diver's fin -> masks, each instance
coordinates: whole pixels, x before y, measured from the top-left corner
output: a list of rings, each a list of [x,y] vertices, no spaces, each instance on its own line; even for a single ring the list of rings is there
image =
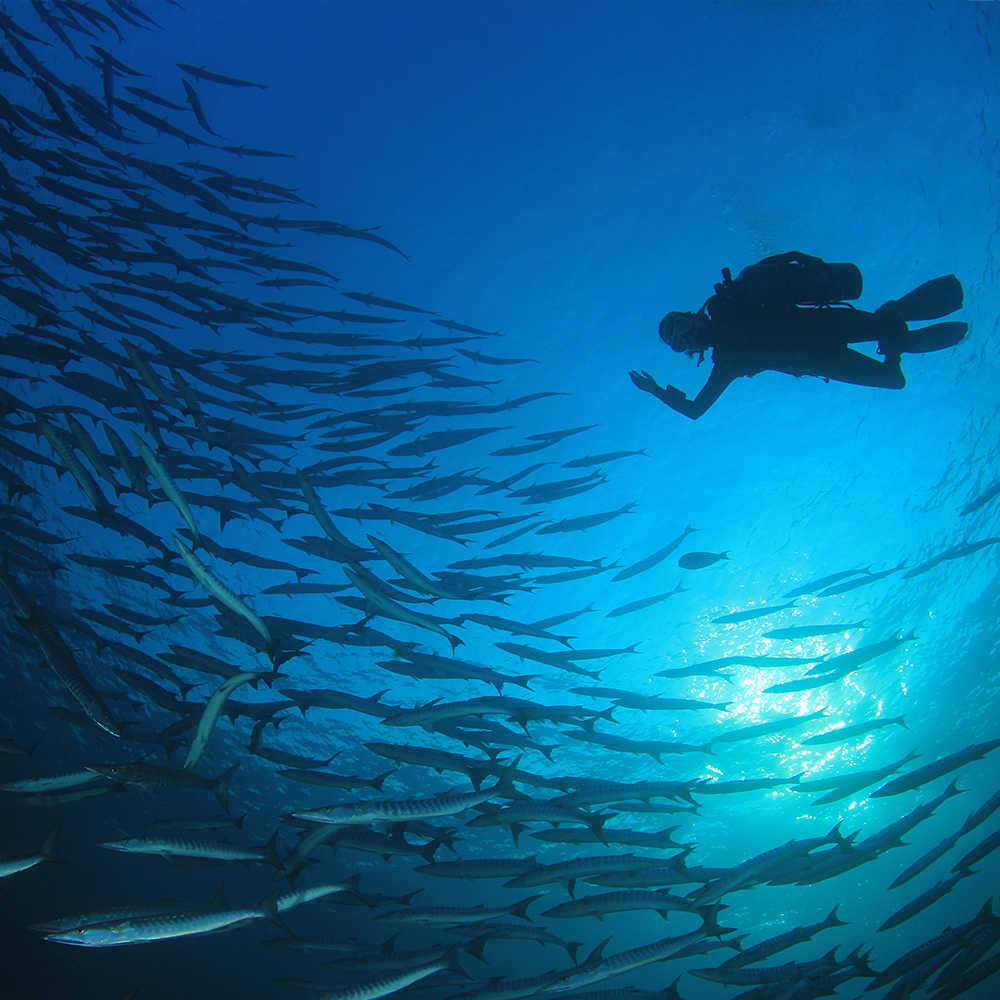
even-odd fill
[[[938,319],[962,308],[964,295],[960,280],[954,274],[936,278],[924,283],[895,302],[892,308],[904,321],[908,322]]]
[[[961,342],[967,334],[969,324],[962,322],[946,322],[932,325],[918,330],[908,332],[903,338],[902,353],[928,353],[952,347]]]

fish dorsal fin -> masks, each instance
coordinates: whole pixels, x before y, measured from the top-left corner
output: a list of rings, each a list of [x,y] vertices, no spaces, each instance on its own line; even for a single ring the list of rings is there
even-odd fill
[[[222,909],[227,905],[225,895],[225,884],[223,880],[210,901],[205,908]]]

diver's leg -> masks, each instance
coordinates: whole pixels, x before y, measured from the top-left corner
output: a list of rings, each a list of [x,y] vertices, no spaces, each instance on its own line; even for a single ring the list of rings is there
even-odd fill
[[[827,352],[811,366],[810,374],[850,384],[891,389],[900,389],[905,387],[905,378],[901,370],[901,358],[899,352],[887,353],[883,362],[848,348]]]
[[[906,334],[907,327],[897,314],[888,311],[884,313],[872,313],[857,309],[839,308],[811,308],[798,310],[798,317],[805,333],[805,338],[815,343],[839,345],[847,343],[877,342]]]

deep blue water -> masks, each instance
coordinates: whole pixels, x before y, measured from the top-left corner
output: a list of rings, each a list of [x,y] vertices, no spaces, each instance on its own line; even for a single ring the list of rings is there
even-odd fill
[[[997,548],[990,546],[907,579],[903,573],[953,546],[994,536],[998,500],[962,517],[962,509],[999,479],[996,424],[997,20],[991,5],[958,3],[384,4],[148,3],[161,28],[96,42],[149,76],[136,84],[184,105],[178,61],[268,85],[266,91],[195,81],[216,140],[189,113],[150,108],[204,140],[296,154],[294,158],[249,158],[186,145],[128,119],[144,146],[107,145],[157,163],[200,162],[291,188],[313,206],[240,203],[247,212],[371,227],[409,257],[373,242],[250,226],[252,236],[291,246],[266,251],[322,268],[340,278],[335,290],[255,288],[270,272],[212,271],[228,294],[325,310],[368,311],[339,292],[366,292],[436,312],[371,311],[405,321],[383,326],[313,318],[281,329],[405,339],[448,335],[431,317],[501,334],[456,346],[525,364],[476,364],[446,346],[372,349],[377,358],[446,358],[453,374],[497,385],[422,389],[419,377],[376,384],[402,392],[365,399],[273,384],[257,387],[270,400],[342,412],[426,399],[492,403],[540,392],[560,394],[488,416],[439,417],[362,453],[401,466],[501,480],[537,462],[551,462],[511,488],[587,474],[560,466],[584,455],[644,450],[601,465],[606,483],[545,506],[469,487],[432,500],[386,496],[421,481],[414,476],[320,490],[327,509],[352,512],[373,503],[438,514],[478,509],[555,521],[635,507],[589,531],[533,534],[484,550],[510,526],[454,543],[382,521],[335,520],[355,545],[376,533],[427,574],[476,556],[531,552],[629,566],[696,527],[673,556],[630,581],[611,582],[616,570],[512,592],[506,603],[439,601],[429,612],[447,618],[478,612],[530,623],[594,607],[552,631],[573,636],[576,649],[637,647],[637,652],[580,664],[601,669],[600,682],[524,661],[493,642],[557,646],[465,623],[457,656],[510,674],[539,673],[531,692],[505,685],[504,694],[547,704],[607,708],[568,689],[588,684],[731,704],[729,713],[615,711],[614,735],[701,745],[734,728],[822,710],[847,724],[904,715],[907,721],[842,745],[800,746],[830,723],[657,761],[568,739],[569,726],[530,723],[530,738],[553,749],[551,761],[529,748],[520,766],[536,774],[634,781],[822,777],[882,766],[919,747],[920,765],[997,735]],[[279,932],[264,923],[220,935],[106,950],[60,947],[26,928],[60,913],[174,897],[184,906],[207,902],[224,875],[229,901],[254,904],[274,889],[270,867],[181,869],[95,847],[163,818],[218,812],[211,795],[130,789],[73,804],[29,808],[1,798],[0,853],[29,854],[57,821],[65,866],[43,865],[3,881],[0,998],[118,998],[136,986],[141,999],[295,996],[276,980],[335,981],[319,963],[335,956],[258,947]],[[662,346],[655,331],[665,311],[699,308],[721,273],[790,249],[859,265],[866,281],[859,307],[871,310],[934,277],[955,272],[964,285],[969,338],[953,350],[903,357],[908,386],[897,393],[769,372],[739,381],[696,423],[635,390],[626,372],[643,368],[694,396],[708,372]],[[756,888],[729,894],[721,921],[756,942],[839,909],[849,924],[776,957],[773,964],[871,948],[876,969],[944,929],[970,919],[1000,883],[996,853],[943,899],[894,931],[875,930],[897,908],[946,877],[957,859],[996,828],[996,815],[906,887],[888,891],[893,878],[998,790],[995,755],[955,772],[962,792],[906,837],[909,845],[819,885]],[[865,838],[945,789],[948,778],[896,797],[819,805],[787,788],[697,798],[700,816],[623,814],[608,827],[662,830],[697,846],[688,864],[729,867],[791,839],[824,835],[836,822]],[[65,569],[14,572],[47,608],[67,615],[113,602],[164,617],[178,612],[160,593],[76,564],[71,553],[145,561],[157,553],[59,508],[87,503],[71,477],[4,453],[0,459],[39,492],[17,502],[67,543],[42,550]],[[547,923],[536,914],[568,898],[562,886],[526,891],[415,875],[411,859],[321,848],[300,886],[362,874],[361,892],[400,895],[421,888],[420,905],[505,905],[542,890],[531,915],[560,936],[614,953],[697,927],[688,915],[641,913]],[[6,614],[0,734],[36,752],[0,757],[3,782],[135,759],[150,748],[57,721],[46,706],[77,707]],[[274,692],[240,687],[233,700],[274,701],[278,688],[331,688],[405,707],[495,694],[483,683],[405,678],[374,665],[391,653],[319,640],[285,663]],[[287,782],[248,750],[253,720],[222,718],[197,772],[212,777],[241,760],[232,788],[233,814],[252,809],[234,843],[263,844],[286,813],[355,797]],[[442,735],[388,728],[360,713],[314,709],[264,731],[268,747],[323,758],[340,751],[331,771],[372,776],[391,766],[362,746],[372,741],[406,742],[483,756]],[[725,679],[663,680],[656,672],[725,656],[838,654],[912,629],[918,637],[833,685],[788,695],[763,692],[804,669],[738,667]],[[282,544],[320,531],[310,515],[227,524],[196,505],[198,527],[211,541],[316,571],[306,581],[347,584],[340,566]],[[261,594],[295,577],[201,555],[260,614],[335,627],[360,617],[329,596]],[[181,329],[152,328],[181,349],[244,352],[262,367],[306,368],[276,351],[346,354],[346,348],[266,338],[237,323],[202,328],[169,316]],[[152,439],[135,417],[67,388],[56,368],[9,355],[0,365],[43,380],[5,379],[4,388],[33,407],[81,405],[99,418],[81,420],[108,452],[99,421]],[[270,669],[266,657],[216,632],[215,608],[197,607],[138,641],[153,656],[180,642],[246,669]],[[469,816],[434,821],[457,828],[459,857],[537,856],[542,862],[629,849],[565,846],[462,825]],[[776,604],[789,589],[845,569],[887,570],[905,568],[843,596],[800,598],[797,609],[743,624],[711,624],[723,614]],[[313,450],[319,431],[206,402],[206,413],[289,436],[258,468],[288,473],[337,454]],[[382,941],[390,934],[368,908],[317,901],[288,915],[292,931]],[[525,940],[488,944],[489,966],[462,959],[474,977],[522,977],[568,966],[564,951]],[[45,41],[45,66],[102,98],[100,70],[71,56],[26,3],[8,3],[4,11]],[[139,699],[110,671],[134,667],[81,632],[63,632],[94,686]],[[463,776],[404,765],[383,787],[390,799],[470,787]],[[465,426],[505,429],[422,457],[386,455],[416,435]],[[183,523],[173,507],[122,494],[117,509],[167,542]],[[633,972],[606,985],[663,989],[686,969],[714,965],[722,952]],[[797,643],[762,638],[767,628],[864,620],[866,629]],[[379,617],[370,626],[444,655],[451,651],[442,637]],[[228,462],[227,450],[180,437],[162,411],[166,450]],[[511,457],[489,455],[547,432],[596,425],[540,451]],[[257,503],[228,480],[177,478],[182,490]],[[4,97],[52,118],[39,92],[7,72]],[[7,412],[5,437],[49,459],[49,445],[14,427],[32,415]],[[160,730],[175,717],[111,701],[114,714]],[[682,584],[684,592],[648,609],[607,619],[606,612]],[[678,987],[685,1000],[735,995],[685,974]],[[731,556],[703,570],[680,570],[676,557],[694,549]],[[454,939],[432,929],[404,930],[396,947],[416,948]],[[233,223],[158,187],[154,196],[201,219]],[[73,289],[100,278],[36,256]],[[118,384],[113,368],[87,356],[67,367]],[[220,679],[178,668],[204,702]],[[66,313],[117,353],[121,334]],[[179,564],[170,584],[204,597]],[[996,996],[996,978],[964,994],[977,1000]],[[51,299],[61,311],[84,299],[57,289]],[[6,159],[6,170],[23,181],[35,166]],[[188,257],[220,256],[171,236]],[[290,850],[297,831],[282,824],[278,845]],[[238,399],[190,377],[196,392]],[[837,996],[856,997],[866,981],[851,980]],[[136,643],[93,624],[104,638]]]

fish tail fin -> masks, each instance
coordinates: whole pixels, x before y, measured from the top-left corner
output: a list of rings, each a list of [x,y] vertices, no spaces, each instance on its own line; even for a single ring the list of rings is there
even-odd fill
[[[827,838],[834,841],[841,846],[846,846],[849,842],[849,840],[845,839],[840,830],[842,820],[838,822],[832,829],[827,836]]]
[[[296,938],[296,936],[288,927],[283,920],[278,909],[277,903],[281,895],[282,890],[277,888],[258,904],[258,908],[264,916],[292,938]]]
[[[177,680],[175,682],[182,700],[186,700],[187,695],[191,690],[200,685],[194,684],[190,684]]]
[[[861,970],[863,975],[868,975],[872,974],[872,970],[869,961],[873,952],[873,948],[862,953],[859,946],[855,953],[852,953],[853,957],[851,963],[855,969]]]
[[[847,926],[850,922],[839,919],[838,912],[840,903],[838,903],[823,922],[822,928],[824,929],[837,926]]]
[[[607,820],[616,814],[599,814],[593,816],[587,826],[596,838],[605,846],[609,846],[603,827]]]
[[[419,852],[421,857],[429,864],[433,864],[435,859],[435,854],[438,848],[442,846],[448,834],[442,834],[422,846]]]
[[[720,926],[718,922],[718,914],[722,908],[727,908],[717,901],[716,903],[696,908],[703,921],[703,925],[702,930],[708,935],[721,938],[726,929]]]
[[[396,771],[395,767],[381,774],[370,780],[367,784],[381,792],[384,781]]]
[[[491,938],[489,934],[484,934],[476,937],[467,942],[465,946],[465,951],[473,957],[485,964],[489,964],[484,955],[484,949],[485,945]]]
[[[905,715],[902,715],[893,720],[897,724],[910,731],[910,727],[906,724],[905,719]]]
[[[474,978],[464,970],[459,961],[459,957],[463,949],[467,947],[467,943],[460,941],[450,947],[445,953],[440,960],[446,969],[460,975],[466,979],[473,980]]]
[[[268,842],[261,847],[263,860],[268,864],[279,870],[279,873],[283,871],[284,865],[277,853],[276,849],[278,834],[280,828],[277,828]]]
[[[663,1000],[681,1000],[678,987],[681,976],[678,976],[662,993]]]
[[[58,853],[56,847],[56,840],[61,824],[61,820],[53,828],[42,843],[39,852],[43,861],[58,864],[68,864]]]
[[[543,898],[544,894],[537,894],[520,901],[512,905],[510,911],[512,916],[515,916],[528,922],[532,922],[526,913],[528,906],[536,900]]]
[[[238,763],[221,774],[213,783],[213,792],[227,816],[230,815],[230,811],[228,797],[230,783],[233,775],[240,765],[240,763]]]

